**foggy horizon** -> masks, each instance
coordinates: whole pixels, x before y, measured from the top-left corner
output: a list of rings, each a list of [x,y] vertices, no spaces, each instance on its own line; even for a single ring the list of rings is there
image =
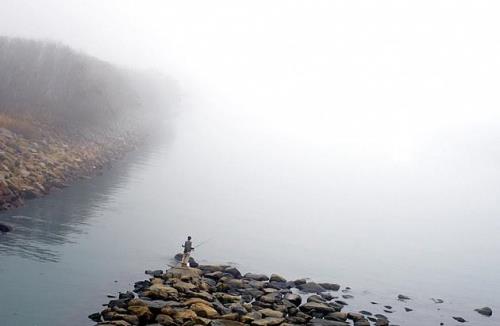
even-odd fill
[[[500,307],[497,258],[500,242],[496,234],[500,224],[500,97],[496,94],[500,86],[500,3],[489,1],[219,1],[43,0],[3,0],[0,4],[0,154],[5,171],[0,167],[0,220],[12,229],[0,235],[0,285],[5,286],[5,299],[0,301],[0,316],[15,326],[36,326],[90,325],[89,313],[98,312],[105,297],[129,290],[147,269],[162,271],[192,265],[172,259],[176,254],[187,260],[185,237],[191,234],[195,246],[204,244],[190,256],[203,265],[216,264],[225,277],[241,272],[276,273],[290,280],[266,291],[301,293],[304,302],[316,290],[306,294],[297,281],[338,282],[341,286],[325,304],[351,312],[367,311],[372,326],[386,313],[392,325],[450,325],[464,319],[475,325],[496,326]],[[44,105],[69,131],[60,135],[43,112],[30,121],[25,118]],[[3,37],[42,41],[36,46],[2,47]],[[306,326],[338,326],[313,310]],[[43,51],[43,43],[69,46],[69,51]],[[473,309],[492,306],[494,314],[489,317]],[[213,275],[216,290],[223,277]],[[250,297],[254,306],[261,296]]]

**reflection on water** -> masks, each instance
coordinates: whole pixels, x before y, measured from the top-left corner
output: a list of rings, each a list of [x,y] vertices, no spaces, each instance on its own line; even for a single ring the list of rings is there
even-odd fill
[[[55,262],[59,261],[58,245],[72,242],[72,236],[83,233],[88,218],[101,206],[112,199],[115,191],[121,188],[128,179],[130,170],[134,166],[139,165],[150,156],[153,145],[151,144],[145,148],[130,153],[122,160],[115,163],[113,167],[108,167],[104,169],[103,173],[90,179],[82,179],[64,190],[55,190],[48,196],[27,202],[25,206],[0,214],[0,221],[12,225],[15,231],[0,236],[0,255],[14,255],[25,258],[48,262]]]

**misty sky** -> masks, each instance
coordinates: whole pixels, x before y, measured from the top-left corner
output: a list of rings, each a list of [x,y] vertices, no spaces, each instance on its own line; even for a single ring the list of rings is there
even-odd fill
[[[54,1],[1,0],[0,5],[0,33],[6,35],[57,40],[95,56],[124,66],[159,69],[179,81],[199,109],[217,113],[219,120],[210,123],[234,126],[228,132],[244,135],[253,134],[278,143],[327,148],[339,143],[363,152],[385,153],[389,159],[403,162],[414,159],[432,143],[438,152],[456,144],[472,154],[477,146],[483,146],[481,154],[498,158],[498,120],[500,113],[497,91],[500,85],[500,38],[499,3],[494,1],[182,1]]]

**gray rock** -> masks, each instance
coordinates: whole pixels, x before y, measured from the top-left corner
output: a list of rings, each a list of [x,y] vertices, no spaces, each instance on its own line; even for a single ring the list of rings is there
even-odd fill
[[[301,304],[302,300],[301,296],[297,295],[298,294],[289,293],[284,296],[285,297],[283,298],[287,300],[296,306],[299,306]]]
[[[234,267],[229,267],[224,270],[225,273],[229,273],[231,275],[235,278],[239,279],[242,278],[242,275],[238,269]]]
[[[269,279],[269,277],[263,274],[246,273],[244,276],[245,279],[248,279],[258,281],[268,281]]]
[[[475,309],[475,311],[482,315],[487,316],[492,316],[492,309],[488,307],[485,307],[481,308]]]
[[[13,228],[11,226],[1,223],[0,224],[0,233],[5,233],[12,232]]]
[[[467,322],[466,321],[464,318],[460,317],[454,317],[456,316],[452,317],[453,319],[461,323]]]
[[[270,282],[287,282],[287,280],[283,277],[277,274],[272,274],[270,278]]]
[[[340,285],[331,283],[319,283],[319,285],[328,290],[334,291],[338,291],[340,289]]]
[[[297,285],[297,288],[301,291],[307,293],[319,293],[324,292],[327,290],[318,284],[313,282],[308,282],[308,283]]]
[[[405,295],[399,294],[397,298],[397,299],[401,301],[410,300],[410,297],[409,297]]]

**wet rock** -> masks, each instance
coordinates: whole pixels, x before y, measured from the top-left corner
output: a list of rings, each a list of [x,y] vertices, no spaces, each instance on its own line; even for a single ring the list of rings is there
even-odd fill
[[[302,300],[301,296],[296,294],[290,293],[289,293],[285,295],[284,298],[296,306],[299,306],[301,304]]]
[[[489,307],[485,307],[481,308],[475,309],[475,311],[482,315],[487,316],[492,316],[492,309]]]
[[[129,306],[128,309],[129,312],[138,317],[140,321],[147,322],[153,319],[153,315],[147,306]]]
[[[263,316],[262,315],[259,311],[252,311],[254,312],[249,312],[249,313],[241,317],[241,321],[244,323],[250,323],[255,320],[262,319]]]
[[[431,299],[434,303],[439,304],[444,303],[444,300],[440,299],[431,298]]]
[[[410,299],[409,297],[405,295],[399,294],[397,298],[398,300],[403,301],[410,300]]]
[[[225,269],[224,272],[227,273],[231,274],[233,277],[238,279],[242,278],[242,275],[238,269],[234,267],[229,267]]]
[[[392,306],[388,305],[383,306],[387,309],[392,309]]]
[[[269,279],[269,277],[263,274],[246,273],[244,276],[245,279],[249,279],[257,281],[268,281]]]
[[[277,302],[281,300],[282,296],[279,292],[274,292],[263,295],[259,299],[259,301],[266,303],[270,303],[271,304]]]
[[[340,285],[332,283],[320,283],[318,284],[327,290],[336,291],[338,291],[340,289]]]
[[[150,275],[154,277],[160,277],[163,273],[163,271],[161,270],[153,270],[155,271],[150,270],[146,270],[145,273],[145,274]]]
[[[101,313],[98,312],[96,313],[91,314],[87,317],[90,319],[95,322],[101,322],[102,320],[102,318]]]
[[[309,314],[313,312],[319,312],[325,314],[335,312],[339,309],[330,306],[324,303],[312,302],[308,302],[298,308],[304,312]]]
[[[312,295],[308,297],[306,301],[309,302],[315,302],[324,303],[327,301],[320,296],[318,295]]]
[[[198,316],[211,319],[216,317],[217,315],[218,317],[218,312],[213,308],[209,305],[204,303],[198,302],[199,303],[195,303],[190,306],[190,309],[195,312]]]
[[[324,318],[329,320],[340,321],[346,321],[348,317],[348,314],[344,312],[342,312],[338,311],[340,312],[335,312],[327,314]]]
[[[189,309],[178,309],[180,310],[176,310],[173,316],[174,319],[179,321],[183,322],[187,320],[192,320],[196,318],[197,318],[197,314],[193,311]]]
[[[406,307],[404,308],[406,312],[410,312],[414,310],[413,309]]]
[[[237,296],[228,294],[227,293],[219,292],[220,293],[215,293],[214,296],[223,303],[234,303],[238,302],[238,304],[241,300],[241,296]]]
[[[255,320],[251,322],[251,325],[254,326],[273,326],[278,325],[284,322],[284,318],[266,317],[266,318]]]
[[[166,285],[164,284],[159,283],[151,285],[145,292],[144,290],[144,295],[151,298],[166,299],[176,298],[178,295],[178,290],[175,288]]]
[[[269,281],[272,282],[287,282],[287,280],[283,277],[277,274],[272,274]]]
[[[237,321],[221,319],[215,319],[217,320],[212,320],[209,326],[243,326],[246,325],[242,323]]]
[[[171,316],[160,314],[158,315],[157,315],[155,320],[158,324],[167,326],[171,326],[175,325],[175,321],[174,320]]]
[[[456,316],[452,317],[453,319],[461,323],[465,323],[466,321],[464,318],[460,317],[454,317]]]
[[[258,311],[265,317],[270,317],[279,318],[283,317],[283,313],[279,311],[271,310],[273,309],[266,308]]]
[[[324,292],[327,290],[318,284],[313,282],[307,282],[307,283],[299,285],[297,285],[297,288],[301,291],[307,293],[319,293]]]
[[[320,293],[321,298],[322,298],[327,301],[329,301],[335,298],[337,298],[329,293]]]
[[[363,310],[362,310],[358,313],[360,313],[366,316],[370,316],[373,314],[371,312]]]

